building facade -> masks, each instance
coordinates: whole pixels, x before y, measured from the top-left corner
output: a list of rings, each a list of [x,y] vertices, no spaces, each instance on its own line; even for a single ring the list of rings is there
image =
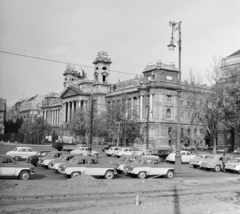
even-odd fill
[[[28,98],[21,102],[21,104],[19,108],[19,117],[23,118],[27,118],[32,117],[30,118],[42,116],[42,112],[41,105],[42,107],[42,102],[44,98],[42,95],[35,95],[35,96]]]
[[[0,98],[0,134],[4,134],[4,124],[6,113],[6,99]]]
[[[141,131],[145,137],[140,143],[146,143],[146,123],[149,118],[149,141],[152,147],[163,147],[176,144],[177,116],[177,100],[178,78],[178,70],[174,64],[166,65],[160,61],[155,64],[150,64],[138,75],[134,78],[126,81],[119,82],[115,84],[110,84],[109,80],[110,74],[110,66],[112,62],[106,52],[99,52],[93,62],[94,66],[94,73],[93,80],[89,80],[86,74],[82,69],[80,73],[72,66],[68,65],[63,73],[64,79],[63,85],[65,90],[59,95],[51,93],[45,96],[42,107],[44,119],[53,127],[58,135],[63,137],[69,135],[65,129],[66,125],[71,121],[76,111],[80,109],[85,112],[93,96],[96,103],[98,112],[106,110],[106,106],[117,100],[121,99],[122,95],[126,93],[129,111],[136,111],[142,128]],[[199,125],[194,126],[191,122],[191,108],[189,104],[189,90],[184,90],[184,83],[183,88],[181,106],[181,111],[182,143],[187,145],[198,144],[205,144],[205,131],[203,126]],[[199,86],[198,90],[207,91],[208,89],[204,86]]]

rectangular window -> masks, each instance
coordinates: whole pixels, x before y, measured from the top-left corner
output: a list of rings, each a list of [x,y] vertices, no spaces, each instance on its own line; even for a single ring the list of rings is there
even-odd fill
[[[172,103],[172,96],[171,95],[167,95],[167,103],[170,104]]]

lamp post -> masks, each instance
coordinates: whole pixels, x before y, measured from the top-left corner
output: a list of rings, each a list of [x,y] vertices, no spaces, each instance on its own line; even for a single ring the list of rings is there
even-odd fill
[[[177,101],[178,105],[177,108],[178,112],[177,119],[178,123],[177,124],[177,143],[176,147],[175,166],[175,170],[174,170],[176,178],[177,177],[182,177],[181,164],[181,159],[180,150],[181,148],[180,143],[181,145],[180,139],[181,125],[180,125],[181,103],[181,22],[169,22],[169,24],[172,29],[172,34],[170,42],[169,46],[168,44],[169,50],[175,50],[173,49],[177,46],[174,45],[174,39],[177,43],[179,48],[179,72],[177,96]],[[173,36],[173,33],[176,32],[177,30],[179,34],[178,37],[178,41],[175,40]]]

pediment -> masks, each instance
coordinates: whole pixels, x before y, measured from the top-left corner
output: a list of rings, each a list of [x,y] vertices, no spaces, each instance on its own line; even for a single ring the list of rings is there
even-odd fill
[[[69,87],[68,90],[67,88],[65,92],[63,92],[62,96],[61,94],[61,99],[62,99],[66,98],[71,97],[79,94],[77,93],[71,89]]]

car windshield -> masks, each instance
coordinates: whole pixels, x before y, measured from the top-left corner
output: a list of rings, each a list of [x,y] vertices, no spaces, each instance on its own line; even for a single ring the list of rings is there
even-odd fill
[[[69,162],[72,163],[74,163],[78,160],[76,158],[72,158]]]
[[[12,151],[18,151],[18,148],[16,148]]]
[[[133,161],[133,164],[140,164],[142,160],[138,159],[140,160],[136,159],[138,160]]]
[[[205,159],[214,159],[214,156],[209,156]]]

